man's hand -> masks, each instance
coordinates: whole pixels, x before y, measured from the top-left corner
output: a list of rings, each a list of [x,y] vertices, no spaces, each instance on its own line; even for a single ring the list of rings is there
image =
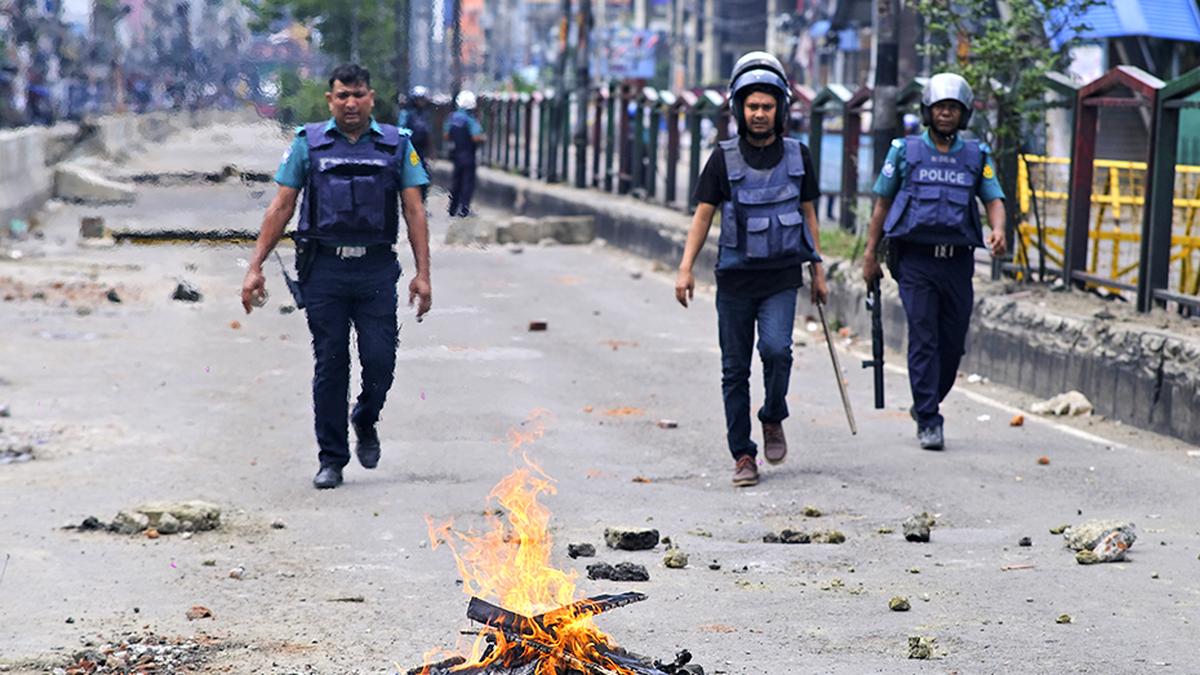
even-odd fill
[[[419,322],[427,312],[431,309],[432,303],[432,295],[430,277],[426,274],[419,274],[412,279],[409,285],[409,307],[413,306],[417,298],[419,298],[419,304],[417,304],[417,318]]]
[[[811,268],[812,273],[811,296],[812,303],[823,304],[827,302],[829,293],[822,264],[813,264]]]
[[[265,291],[265,278],[260,269],[252,266],[248,270],[245,276],[241,293],[242,304],[246,314],[250,314],[254,305],[253,304],[254,299],[261,296]]]
[[[882,267],[877,259],[874,247],[868,247],[864,255],[863,262],[863,277],[866,283],[869,285],[878,279],[882,277]]]
[[[689,300],[694,297],[695,282],[693,273],[689,270],[680,269],[677,276],[677,280],[675,286],[675,296],[677,300],[684,308],[688,307]]]
[[[987,236],[985,241],[993,257],[1000,257],[1004,255],[1006,251],[1006,243],[1005,232],[1003,228],[994,228]]]

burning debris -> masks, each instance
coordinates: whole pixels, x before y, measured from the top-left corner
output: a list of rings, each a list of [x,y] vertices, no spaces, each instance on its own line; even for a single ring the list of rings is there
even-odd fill
[[[560,570],[551,564],[552,538],[549,532],[549,512],[539,501],[539,496],[556,492],[553,481],[525,454],[525,463],[495,486],[489,496],[500,504],[503,515],[486,515],[491,528],[483,533],[455,530],[452,522],[437,525],[427,517],[433,549],[443,544],[450,548],[458,567],[464,592],[469,596],[467,617],[482,625],[468,654],[448,657],[439,649],[428,652],[423,666],[409,671],[410,675],[652,675],[702,675],[704,670],[690,663],[691,655],[682,651],[672,663],[653,661],[622,649],[594,625],[593,617],[605,611],[647,599],[644,594],[631,592],[576,600],[576,572]],[[526,423],[533,423],[533,432],[510,432],[513,451],[543,435],[539,415],[535,415]],[[602,568],[617,573],[649,575],[642,566],[624,563],[613,566],[598,562],[587,569]],[[654,530],[652,547],[658,543],[658,533]]]

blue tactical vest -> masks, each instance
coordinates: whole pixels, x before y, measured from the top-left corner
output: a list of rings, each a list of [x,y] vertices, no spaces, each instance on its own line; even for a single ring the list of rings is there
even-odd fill
[[[450,116],[448,131],[449,139],[452,143],[451,160],[458,165],[474,165],[476,161],[476,144],[472,137],[470,120],[474,119],[466,111],[458,110]]]
[[[348,245],[391,244],[396,242],[399,218],[399,193],[401,188],[397,163],[408,155],[408,137],[393,125],[380,124],[381,136],[368,131],[354,144],[340,134],[326,131],[326,122],[305,125],[303,130],[308,146],[310,163],[297,233],[310,238]]]
[[[717,271],[735,270],[778,269],[819,260],[803,215],[800,198],[805,169],[799,141],[784,137],[784,157],[774,168],[763,170],[752,169],[745,161],[738,146],[739,138],[733,138],[720,142],[731,190],[731,199],[723,205],[717,265]]]
[[[942,153],[931,147],[919,136],[909,136],[905,139],[908,174],[889,211],[884,224],[884,237],[922,244],[983,246],[977,200],[984,159],[984,154],[977,140],[965,140],[958,152]]]

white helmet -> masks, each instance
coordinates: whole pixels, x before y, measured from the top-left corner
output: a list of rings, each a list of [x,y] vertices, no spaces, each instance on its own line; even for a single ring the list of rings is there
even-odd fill
[[[939,73],[931,77],[924,89],[921,104],[921,111],[922,119],[927,126],[932,126],[932,107],[941,101],[952,100],[960,104],[963,108],[963,113],[960,119],[959,128],[965,130],[972,114],[974,99],[973,93],[968,83],[962,76],[952,73]]]
[[[475,94],[469,90],[462,90],[457,94],[455,101],[456,106],[463,110],[471,110],[475,109],[477,102]]]

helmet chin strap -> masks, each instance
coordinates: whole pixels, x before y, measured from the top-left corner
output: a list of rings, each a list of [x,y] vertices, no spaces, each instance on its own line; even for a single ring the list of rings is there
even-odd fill
[[[937,130],[936,126],[932,125],[929,128],[931,135],[935,137],[935,140],[940,140],[951,144],[957,136],[957,130],[956,130],[950,134],[943,134]]]

